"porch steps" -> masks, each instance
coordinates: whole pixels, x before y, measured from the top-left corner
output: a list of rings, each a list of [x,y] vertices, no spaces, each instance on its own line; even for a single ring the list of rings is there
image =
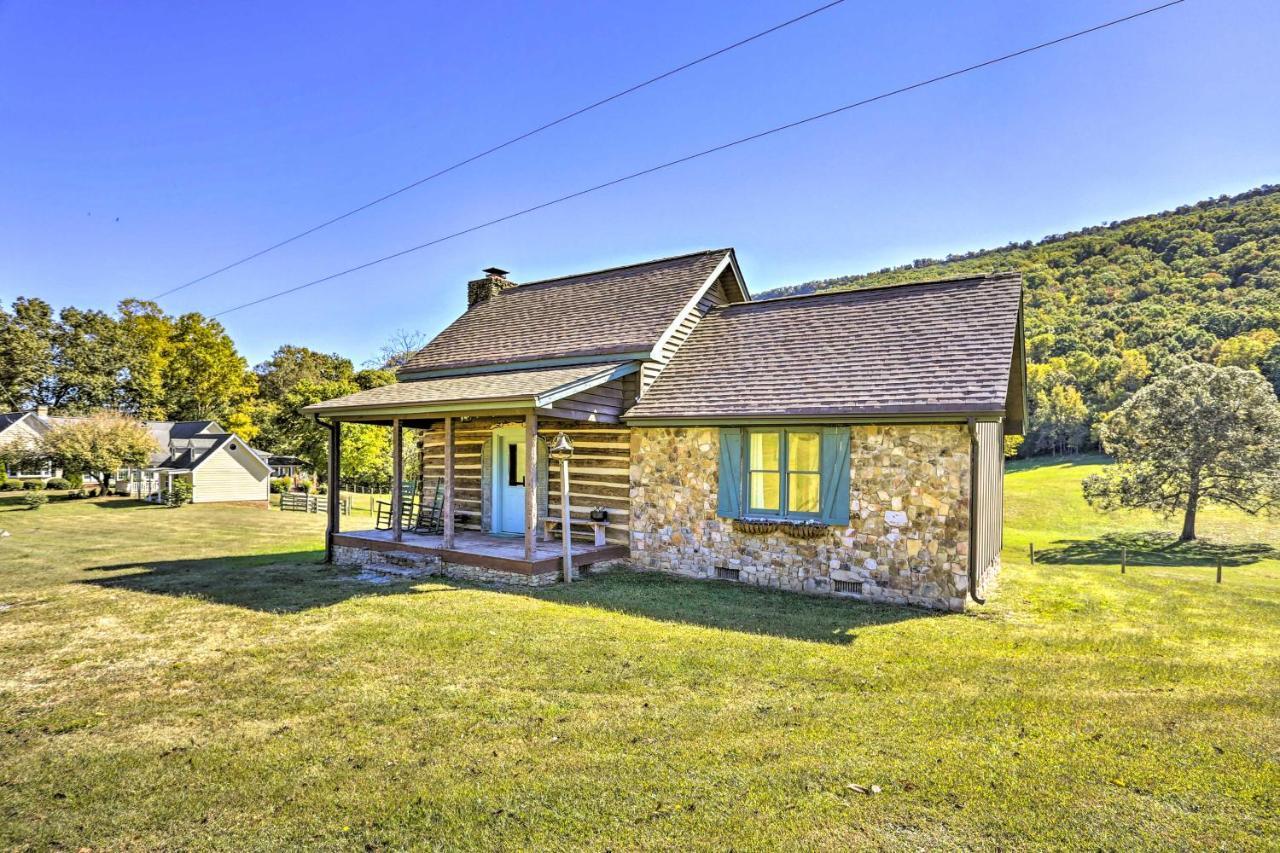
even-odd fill
[[[441,558],[435,555],[427,555],[405,551],[369,551],[369,556],[362,566],[366,570],[391,576],[410,579],[442,574]]]

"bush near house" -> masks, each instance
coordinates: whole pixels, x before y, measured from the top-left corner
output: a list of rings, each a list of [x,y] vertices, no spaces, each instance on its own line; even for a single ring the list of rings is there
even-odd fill
[[[35,510],[45,505],[49,499],[47,495],[36,491],[32,491],[24,495],[22,499],[23,504],[30,510]]]
[[[180,479],[175,479],[171,490],[166,493],[166,504],[171,507],[176,507],[191,503],[193,498],[193,488],[190,480]]]
[[[286,477],[272,479],[270,482],[270,489],[273,494],[282,494],[290,492],[293,484],[291,479]]]
[[[74,489],[81,489],[83,486],[83,474],[79,472],[71,471],[64,473],[64,478],[68,484],[67,488]]]
[[[67,490],[72,487],[67,479],[59,477],[49,479],[45,483],[45,488],[52,490]]]
[[[43,482],[36,480],[23,481],[21,488],[27,491],[34,491],[43,490],[45,487]]]

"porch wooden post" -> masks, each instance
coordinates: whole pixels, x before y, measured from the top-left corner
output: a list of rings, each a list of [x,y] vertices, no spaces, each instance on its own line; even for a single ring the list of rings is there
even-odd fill
[[[400,543],[403,539],[402,520],[402,505],[403,469],[402,446],[402,431],[400,419],[396,416],[392,421],[392,433],[393,477],[391,501],[392,507],[392,524],[393,540]]]
[[[328,507],[326,522],[326,562],[333,563],[333,538],[340,530],[339,512],[340,500],[340,484],[341,424],[337,421],[329,423],[328,460],[328,488],[327,493]]]
[[[572,582],[571,529],[570,520],[569,467],[569,460],[567,456],[560,461],[561,495],[561,513],[562,565],[564,580],[567,584]]]
[[[455,538],[454,498],[455,461],[454,422],[453,416],[446,416],[444,423],[444,485],[442,514],[443,530],[443,546],[447,549],[453,549]]]
[[[524,533],[525,559],[530,562],[534,559],[536,547],[536,537],[538,525],[538,463],[537,442],[538,418],[536,412],[531,412],[526,415],[525,425],[526,439],[525,503],[525,528]]]

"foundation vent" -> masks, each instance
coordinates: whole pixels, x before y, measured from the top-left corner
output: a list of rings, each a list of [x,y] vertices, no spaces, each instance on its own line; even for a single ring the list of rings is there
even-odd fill
[[[833,580],[834,592],[846,594],[862,594],[863,590],[863,581],[853,581]]]
[[[740,580],[740,569],[721,567],[715,567],[715,577],[718,579],[736,581]]]

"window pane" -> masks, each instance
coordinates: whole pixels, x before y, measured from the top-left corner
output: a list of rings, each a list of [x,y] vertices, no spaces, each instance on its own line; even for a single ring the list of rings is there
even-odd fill
[[[815,472],[820,470],[820,435],[815,432],[788,432],[788,471],[810,471]]]
[[[776,511],[780,508],[780,497],[779,493],[780,481],[780,475],[776,473],[768,473],[752,472],[750,476],[750,509]]]
[[[815,473],[791,473],[788,479],[788,512],[805,513],[819,513],[819,502],[820,476]]]
[[[779,470],[779,433],[773,432],[752,432],[750,436],[750,469],[755,470],[761,469],[775,471]]]

